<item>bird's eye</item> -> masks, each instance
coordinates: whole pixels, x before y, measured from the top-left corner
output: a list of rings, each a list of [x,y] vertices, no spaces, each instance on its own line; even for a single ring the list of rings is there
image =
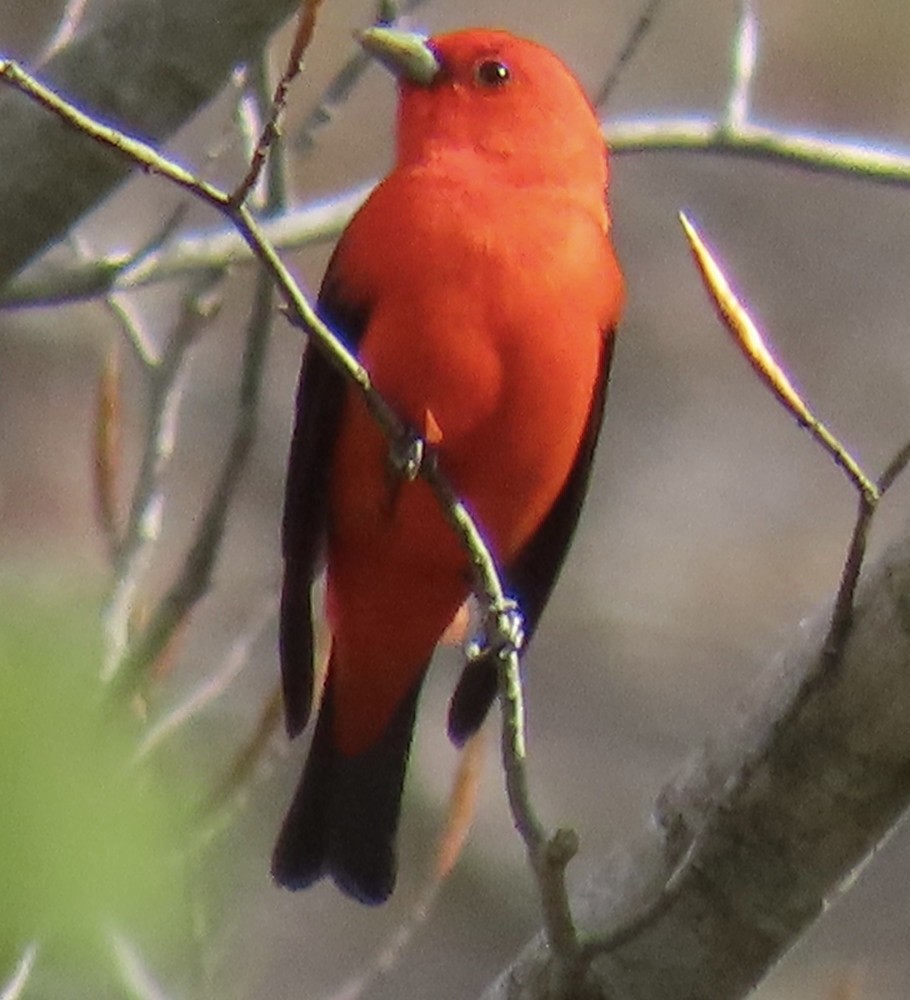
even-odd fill
[[[507,83],[510,78],[510,70],[504,63],[494,60],[485,60],[477,65],[475,69],[475,80],[484,87],[499,87]]]

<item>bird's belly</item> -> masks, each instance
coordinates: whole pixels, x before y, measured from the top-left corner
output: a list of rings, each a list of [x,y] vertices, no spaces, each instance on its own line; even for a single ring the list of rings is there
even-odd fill
[[[461,325],[457,342],[439,345],[424,342],[407,355],[411,369],[399,362],[391,365],[381,350],[363,354],[379,390],[417,433],[428,438],[437,450],[441,469],[472,512],[499,561],[508,561],[527,541],[557,497],[569,473],[585,429],[600,362],[602,336],[591,321],[586,331],[576,327],[571,336],[562,336],[549,325],[507,331],[496,341]],[[389,462],[389,448],[359,400],[351,398],[338,444],[333,475],[332,532],[359,548],[379,546],[386,559],[430,568],[464,563],[463,554],[437,503],[424,483],[404,483]]]

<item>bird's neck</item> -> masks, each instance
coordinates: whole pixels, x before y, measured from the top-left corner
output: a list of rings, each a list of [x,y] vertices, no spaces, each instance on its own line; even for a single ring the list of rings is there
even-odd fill
[[[533,211],[554,201],[583,210],[607,226],[605,201],[606,173],[605,166],[591,161],[590,157],[580,164],[551,159],[544,163],[505,147],[495,148],[462,147],[428,141],[398,158],[395,173],[419,182],[429,181],[440,190],[449,190],[454,200],[474,203],[500,199],[514,209],[516,200],[527,194]]]

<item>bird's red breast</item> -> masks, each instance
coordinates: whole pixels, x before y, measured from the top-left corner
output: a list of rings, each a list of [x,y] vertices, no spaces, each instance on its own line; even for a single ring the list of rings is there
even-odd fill
[[[347,295],[368,309],[370,317],[359,351],[376,387],[418,434],[432,416],[441,468],[467,503],[501,564],[512,559],[537,528],[565,482],[584,432],[603,350],[604,333],[616,326],[623,288],[608,232],[606,154],[596,118],[576,83],[547,50],[500,33],[468,33],[439,38],[432,46],[453,67],[444,81],[430,89],[405,84],[400,103],[398,163],[348,229],[332,266]],[[334,639],[339,745],[352,755],[374,741],[399,700],[408,691],[470,588],[466,557],[426,484],[398,480],[389,468],[389,447],[353,390],[349,390],[332,465],[328,557],[330,618]],[[477,86],[477,68],[495,57],[509,67],[509,91]]]

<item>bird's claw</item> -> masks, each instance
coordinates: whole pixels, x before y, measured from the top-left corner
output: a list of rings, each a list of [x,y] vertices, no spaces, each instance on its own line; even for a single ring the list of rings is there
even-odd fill
[[[413,431],[405,431],[390,444],[389,457],[392,468],[402,477],[409,482],[415,481],[419,476],[428,456],[428,448],[425,440]]]
[[[525,641],[524,618],[518,603],[514,599],[507,598],[499,604],[488,609],[481,632],[466,645],[466,657],[470,661],[491,657],[503,660],[520,651]]]

